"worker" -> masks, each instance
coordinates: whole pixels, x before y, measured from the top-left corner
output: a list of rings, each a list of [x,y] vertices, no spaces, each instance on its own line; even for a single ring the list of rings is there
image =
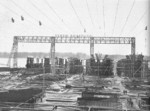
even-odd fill
[[[127,90],[123,90],[123,94],[126,95],[127,95]]]
[[[131,106],[132,107],[133,107],[133,103],[132,98],[130,102]]]
[[[41,96],[40,99],[41,103],[43,100],[43,98]]]
[[[84,83],[84,71],[81,76],[82,76],[82,80]]]
[[[133,106],[133,102],[131,98],[129,98],[128,100],[128,104],[129,103],[132,108]]]
[[[123,90],[123,94],[125,95],[125,90]]]
[[[55,111],[57,109],[57,105],[56,107],[55,105],[51,111]]]
[[[85,92],[88,92],[88,87],[85,87]]]
[[[137,100],[139,108],[141,108],[141,101],[140,94],[138,92]]]
[[[89,107],[88,111],[91,111],[91,108]]]

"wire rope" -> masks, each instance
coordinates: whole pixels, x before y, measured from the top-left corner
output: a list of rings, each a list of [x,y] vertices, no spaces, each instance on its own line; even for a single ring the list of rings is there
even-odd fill
[[[121,30],[120,35],[121,36],[128,21],[132,11],[135,4],[135,0],[134,0],[132,4],[131,8],[127,16],[124,24]]]

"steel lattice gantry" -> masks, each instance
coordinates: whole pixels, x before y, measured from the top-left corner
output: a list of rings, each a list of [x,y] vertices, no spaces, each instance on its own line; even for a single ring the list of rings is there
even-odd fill
[[[68,43],[85,44],[90,44],[90,54],[94,54],[94,44],[131,44],[131,53],[133,56],[133,62],[135,59],[135,37],[96,37],[80,35],[69,35],[71,36],[65,35],[58,35],[54,36],[14,36],[13,46],[11,52],[10,57],[8,63],[9,67],[10,65],[11,57],[13,60],[13,67],[17,67],[17,61],[18,45],[19,41],[21,43],[51,43],[50,58],[53,71],[51,72],[55,74],[55,43]],[[132,72],[133,74],[134,70],[134,68]]]

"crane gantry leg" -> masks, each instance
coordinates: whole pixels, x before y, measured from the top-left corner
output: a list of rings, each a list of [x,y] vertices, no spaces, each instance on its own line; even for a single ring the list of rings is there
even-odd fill
[[[51,54],[50,58],[51,62],[51,66],[52,74],[55,74],[55,37],[52,37],[51,40],[51,47],[50,56]]]
[[[11,59],[13,59],[13,68],[17,68],[18,64],[17,66],[17,62],[18,48],[18,42],[17,37],[14,37],[13,44],[9,58],[7,65],[10,67],[11,67]]]
[[[131,38],[131,64],[132,62],[131,67],[131,72],[133,78],[134,76],[134,70],[135,56],[135,38]]]
[[[94,55],[94,38],[92,37],[90,37],[90,55]]]

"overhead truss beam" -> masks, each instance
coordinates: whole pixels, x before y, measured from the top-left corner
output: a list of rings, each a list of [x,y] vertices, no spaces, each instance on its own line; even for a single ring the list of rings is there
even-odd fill
[[[17,42],[28,43],[50,43],[52,42],[52,38],[54,37],[55,39],[55,43],[73,43],[88,44],[90,43],[90,38],[93,38],[94,40],[94,44],[131,44],[134,37],[100,37],[86,36],[70,35],[72,36],[65,35],[61,35],[57,36],[58,35],[54,36],[16,36],[14,37],[19,41]]]

